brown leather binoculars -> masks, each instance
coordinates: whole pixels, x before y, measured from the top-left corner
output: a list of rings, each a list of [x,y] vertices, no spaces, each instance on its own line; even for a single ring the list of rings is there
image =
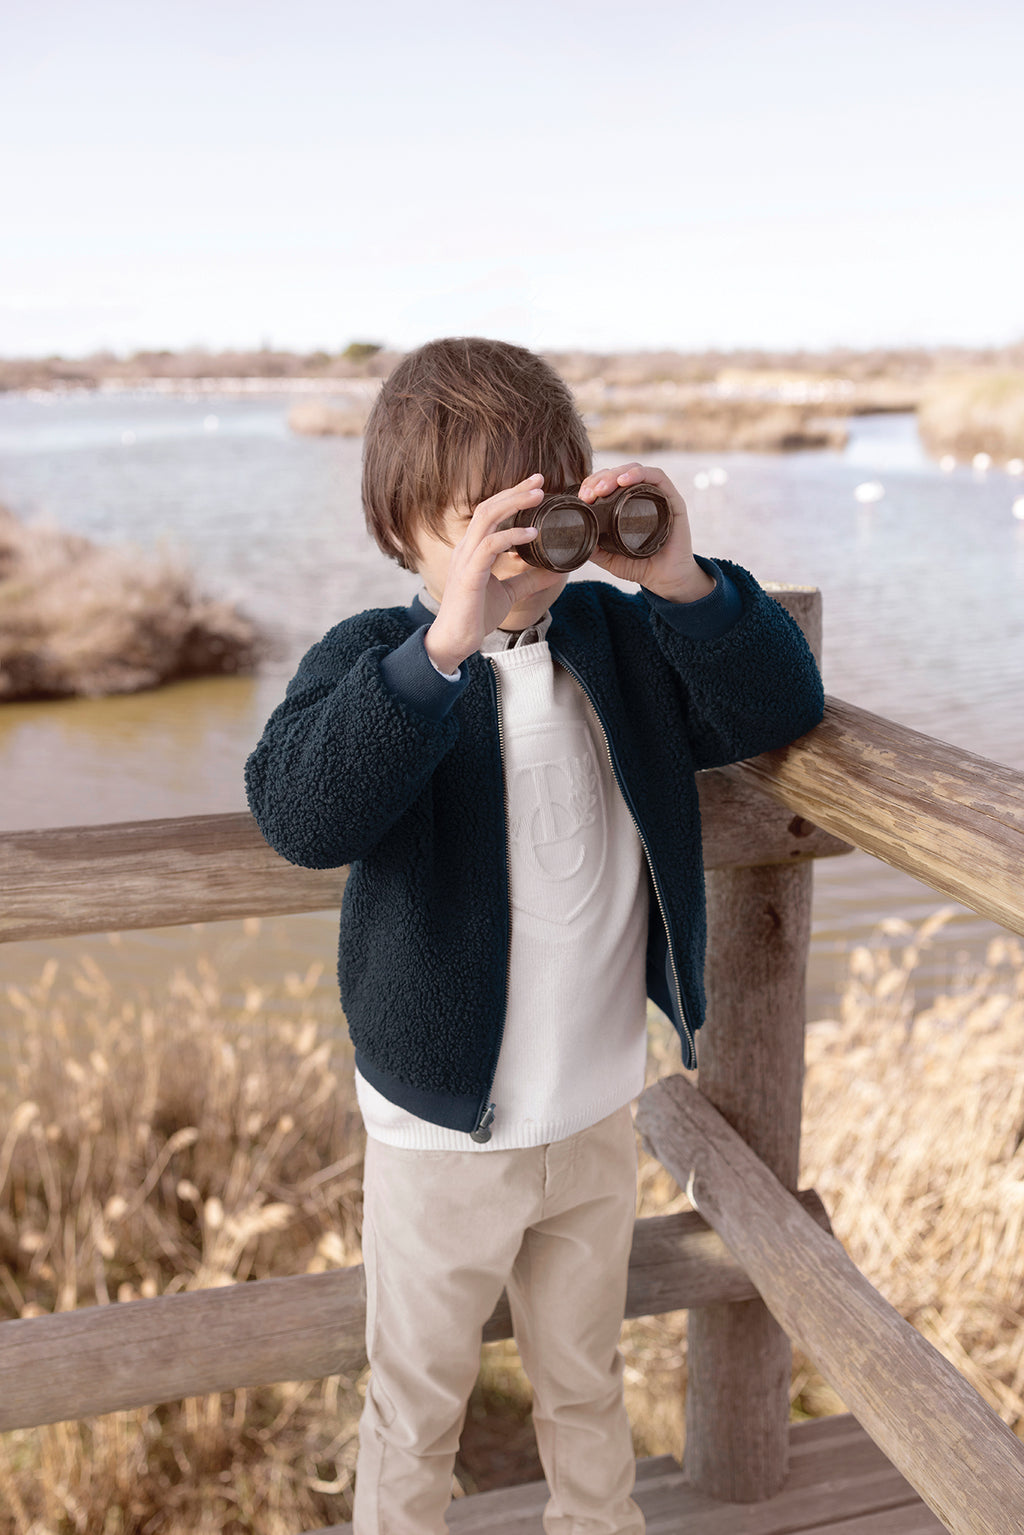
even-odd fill
[[[651,484],[643,483],[620,489],[589,504],[571,492],[547,493],[536,508],[519,511],[503,526],[538,528],[537,539],[516,548],[523,561],[543,569],[566,573],[584,565],[596,547],[634,559],[646,559],[662,547],[670,534],[672,515],[667,498]]]

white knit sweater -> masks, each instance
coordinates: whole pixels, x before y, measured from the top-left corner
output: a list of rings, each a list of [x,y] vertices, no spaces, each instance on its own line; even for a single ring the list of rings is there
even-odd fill
[[[648,890],[643,850],[629,812],[616,785],[600,722],[576,682],[552,658],[545,639],[548,617],[534,629],[515,637],[496,630],[480,647],[496,667],[502,723],[510,866],[511,934],[507,1016],[491,1098],[496,1106],[491,1140],[480,1145],[462,1133],[429,1123],[392,1104],[356,1073],[357,1094],[368,1134],[389,1144],[409,1148],[488,1152],[545,1144],[587,1128],[639,1094],[644,1082],[646,1051],[645,956]]]

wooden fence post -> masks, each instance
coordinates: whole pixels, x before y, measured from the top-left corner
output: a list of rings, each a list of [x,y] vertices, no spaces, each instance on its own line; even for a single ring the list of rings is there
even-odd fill
[[[789,1190],[797,1188],[804,1055],[805,983],[809,944],[813,863],[723,869],[708,873],[708,1021],[699,1038],[698,1087]],[[787,1337],[760,1300],[693,1309],[688,1323],[685,1469],[692,1484],[711,1497],[734,1502],[754,1502],[777,1494],[786,1479],[792,1347]],[[776,594],[792,611],[820,657],[820,592]]]

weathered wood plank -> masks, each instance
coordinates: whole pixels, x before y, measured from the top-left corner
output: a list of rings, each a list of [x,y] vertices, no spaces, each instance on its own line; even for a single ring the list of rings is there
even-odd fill
[[[797,1186],[804,1059],[805,982],[811,918],[811,866],[715,871],[708,880],[708,1023],[700,1039],[698,1087],[789,1189]],[[717,1305],[693,1315],[688,1332],[685,1467],[694,1485],[715,1498],[747,1503],[775,1495],[786,1478],[792,1343],[759,1299],[739,1306]]]
[[[264,841],[249,813],[237,813],[0,834],[0,942],[238,918],[250,915],[276,915],[338,908],[347,870],[306,870],[282,860]],[[706,866],[714,868],[753,863],[785,863],[845,852],[848,846],[777,805],[759,789],[723,770],[699,775]]]
[[[819,1229],[712,1105],[681,1076],[677,1075],[655,1084],[641,1099],[637,1123],[647,1145],[677,1179],[747,1271],[779,1324],[816,1364],[876,1442],[954,1535],[988,1535],[1024,1524],[1024,1446],[953,1367],[882,1299],[834,1240]]]
[[[705,870],[713,870],[805,862],[816,858],[837,856],[852,851],[851,845],[817,827],[774,801],[733,766],[700,773],[697,777],[703,835],[703,857]]]
[[[364,1364],[365,1286],[361,1264],[323,1274],[261,1281],[0,1324],[0,1431],[284,1380],[302,1380],[358,1371]],[[630,1263],[627,1316],[641,1316],[756,1295],[753,1286],[702,1217],[688,1212],[637,1221]],[[485,1329],[485,1341],[510,1337],[513,1329],[504,1295]],[[809,1191],[800,1196],[812,1217],[828,1229],[828,1219],[816,1193]]]
[[[1024,934],[1024,890],[1017,874],[1024,861],[1024,774],[983,759],[831,698],[822,724],[791,746],[701,778],[702,802],[706,804],[705,857],[708,868],[783,862],[842,851],[835,839],[861,847],[1016,931]],[[339,904],[345,871],[312,871],[289,865],[266,846],[249,815],[243,813],[0,835],[0,883],[4,891],[0,941],[322,909]],[[751,783],[789,810],[782,818],[761,813],[741,783]]]
[[[798,1171],[804,1060],[805,977],[810,938],[811,864],[796,867],[733,867],[708,874],[708,1021],[699,1052],[699,1088],[789,1189],[795,1189]],[[747,1503],[773,1497],[787,1477],[789,1398],[792,1358],[791,1342],[759,1298],[742,1304],[720,1304],[694,1312],[688,1329],[685,1467],[693,1486],[714,1498]],[[791,611],[820,660],[822,603],[816,592]],[[734,772],[731,783],[746,781]]]
[[[81,933],[126,930],[262,915],[274,915],[339,907],[347,870],[307,870],[286,863],[264,841],[248,812],[9,833],[0,837],[0,941],[64,936]]]
[[[1018,933],[1024,934],[1024,772],[997,764],[831,697],[822,724],[793,745],[738,765],[734,771],[754,782],[793,811]]]
[[[848,1414],[828,1422],[835,1425],[826,1437],[813,1437],[817,1424],[794,1424],[789,1427],[792,1474],[780,1496],[760,1504],[739,1506],[713,1499],[693,1488],[670,1455],[638,1461],[635,1497],[646,1518],[648,1535],[805,1535],[943,1535],[943,1527]],[[548,1494],[544,1483],[540,1482],[481,1493],[452,1503],[447,1516],[452,1535],[542,1535],[541,1517]],[[351,1535],[350,1524],[319,1531],[314,1535]]]
[[[946,1535],[945,1525],[921,1502],[917,1500],[914,1504],[872,1512],[863,1516],[838,1522],[826,1515],[823,1521],[800,1531],[800,1535]]]

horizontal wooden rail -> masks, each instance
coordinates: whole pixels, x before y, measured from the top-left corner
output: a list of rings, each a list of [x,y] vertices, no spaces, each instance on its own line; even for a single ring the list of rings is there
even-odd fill
[[[836,699],[829,699],[823,723],[792,745],[737,765],[727,771],[764,789],[782,805],[1018,933],[1024,933],[1024,773],[998,764]]]
[[[0,1324],[0,1432],[284,1380],[304,1380],[357,1371],[364,1366],[365,1286],[361,1264],[323,1274],[264,1280],[154,1299],[96,1307]],[[754,1286],[701,1216],[689,1212],[637,1221],[630,1263],[626,1316],[633,1317],[756,1297]],[[485,1342],[512,1336],[512,1326],[504,1294],[485,1329]],[[811,1219],[830,1229],[819,1196],[809,1190],[799,1196]]]
[[[249,813],[225,814],[0,834],[0,942],[66,936],[88,932],[120,931],[260,915],[280,915],[339,907],[347,870],[310,870],[287,863],[266,844]],[[781,808],[756,787],[717,772],[700,775],[705,865],[710,868],[789,862],[848,851],[846,845]]]
[[[951,746],[838,700],[829,699],[823,724],[788,747],[699,777],[706,869],[785,863],[839,853],[852,843],[1024,935],[1024,774]],[[340,903],[346,870],[306,870],[287,863],[266,845],[248,813],[0,834],[0,942],[334,908]]]
[[[677,1180],[750,1277],[778,1323],[818,1367],[870,1435],[954,1535],[995,1535],[1024,1527],[1024,1446],[960,1374],[878,1294],[831,1235],[821,1230],[712,1105],[682,1076],[662,1079],[641,1096],[637,1125],[647,1146]]]

